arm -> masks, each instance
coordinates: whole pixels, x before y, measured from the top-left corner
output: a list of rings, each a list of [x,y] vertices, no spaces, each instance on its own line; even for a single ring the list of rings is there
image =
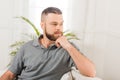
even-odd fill
[[[13,80],[15,78],[15,74],[8,70],[8,71],[5,72],[0,78],[0,80]]]
[[[63,36],[62,36],[56,40],[56,44],[57,46],[61,46],[68,51],[69,54],[72,58],[76,65],[78,69],[81,73],[82,74],[89,77],[95,77],[95,73],[96,73],[94,64],[84,56],[81,54],[82,53],[78,51],[74,46],[69,43],[67,39]]]

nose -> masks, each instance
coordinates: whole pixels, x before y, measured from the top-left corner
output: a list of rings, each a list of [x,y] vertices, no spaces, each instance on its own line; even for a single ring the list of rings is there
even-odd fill
[[[57,24],[56,29],[61,29],[61,27],[62,26],[58,25]]]

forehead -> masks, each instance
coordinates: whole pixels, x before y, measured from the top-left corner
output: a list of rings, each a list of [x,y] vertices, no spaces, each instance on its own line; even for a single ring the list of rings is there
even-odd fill
[[[50,21],[55,22],[63,22],[63,18],[62,14],[58,14],[50,13],[46,16],[46,21],[52,22]]]

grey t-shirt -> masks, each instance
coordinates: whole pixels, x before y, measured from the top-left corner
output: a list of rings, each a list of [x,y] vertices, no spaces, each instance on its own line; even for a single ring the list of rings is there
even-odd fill
[[[38,41],[38,39],[37,39],[30,41],[23,45],[18,52],[15,57],[12,63],[10,68],[8,69],[15,74],[16,74],[18,79],[16,80],[60,80],[60,79],[62,76],[64,74],[69,71],[70,71],[71,67],[75,64],[74,63],[69,54],[66,50],[61,47],[58,48],[54,45],[52,45],[48,48],[44,48]]]

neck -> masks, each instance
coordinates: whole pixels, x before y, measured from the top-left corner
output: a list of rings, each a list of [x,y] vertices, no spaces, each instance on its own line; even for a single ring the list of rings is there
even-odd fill
[[[43,36],[43,37],[40,41],[42,45],[46,48],[47,48],[52,44],[56,42],[54,41],[49,40],[46,36]]]

